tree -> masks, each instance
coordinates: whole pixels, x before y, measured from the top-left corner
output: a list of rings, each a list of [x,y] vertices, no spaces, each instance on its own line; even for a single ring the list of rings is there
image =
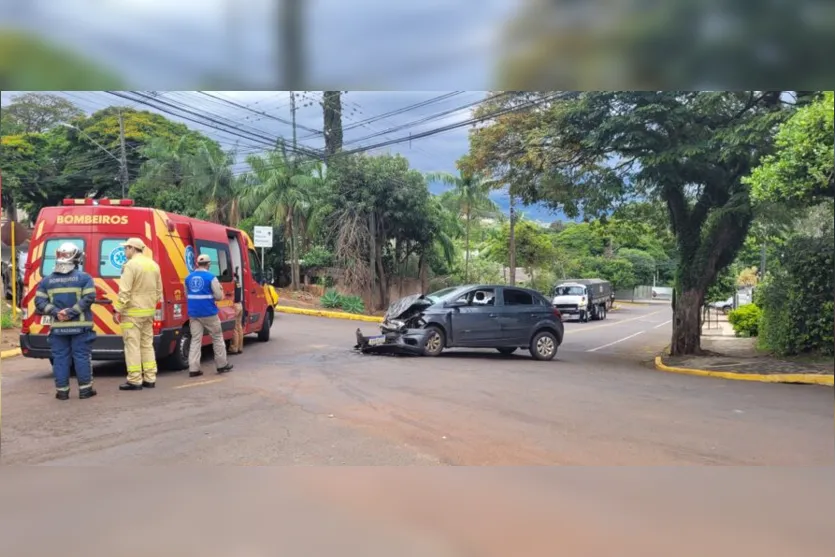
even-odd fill
[[[406,258],[424,248],[431,239],[426,234],[430,196],[423,174],[409,168],[408,161],[402,155],[380,155],[376,156],[355,156],[340,158],[332,168],[334,173],[331,205],[336,209],[330,219],[337,229],[337,257],[350,267],[355,281],[365,280],[364,286],[371,286],[372,304],[382,308],[387,307],[389,298],[389,276],[394,269],[399,272]],[[367,266],[363,273],[357,271],[357,265]],[[378,292],[377,296],[372,295],[374,290]]]
[[[430,173],[425,176],[427,180],[440,182],[452,186],[451,196],[447,198],[453,202],[456,212],[465,219],[465,259],[464,282],[469,283],[470,242],[471,224],[474,218],[491,216],[498,211],[498,206],[490,199],[489,194],[497,185],[494,181],[488,180],[464,170],[460,170],[458,176],[441,172]]]
[[[835,197],[835,166],[833,162],[833,149],[835,145],[835,99],[833,91],[825,91],[821,97],[810,104],[800,108],[781,126],[775,137],[776,153],[765,156],[762,162],[744,181],[751,185],[753,196],[758,200],[775,202],[784,206],[787,202],[802,205],[813,204],[822,199]]]
[[[55,94],[30,92],[14,96],[8,106],[3,108],[3,117],[12,126],[16,126],[20,133],[43,133],[61,122],[69,122],[84,115],[83,111],[74,104],[66,99]]]
[[[491,127],[471,132],[471,146],[479,160],[491,160],[487,166],[523,168],[527,179],[518,183],[519,195],[528,202],[542,201],[570,216],[601,216],[628,198],[659,199],[666,205],[678,255],[672,349],[673,355],[700,353],[700,311],[706,291],[718,273],[733,261],[748,233],[753,214],[749,188],[742,180],[771,148],[771,133],[787,117],[779,90],[763,92],[643,92],[587,93],[550,103],[544,117],[528,121],[512,130],[517,150],[500,149],[508,132]]]
[[[550,236],[546,230],[529,221],[521,220],[516,223],[516,249],[517,261],[531,276],[532,282],[535,277],[536,270],[545,267],[551,267],[557,257],[557,251],[552,242]],[[508,266],[510,258],[509,249],[510,223],[505,223],[502,227],[500,232],[489,247],[488,256],[495,261]]]
[[[318,169],[315,162],[300,163],[289,158],[283,143],[278,148],[263,155],[251,155],[247,157],[247,162],[252,169],[248,176],[243,192],[243,208],[251,213],[263,226],[273,223],[282,225],[287,242],[291,265],[291,288],[298,289],[300,282],[300,252],[299,248],[300,210],[310,202],[310,191],[317,187],[317,182],[320,178],[317,174]]]

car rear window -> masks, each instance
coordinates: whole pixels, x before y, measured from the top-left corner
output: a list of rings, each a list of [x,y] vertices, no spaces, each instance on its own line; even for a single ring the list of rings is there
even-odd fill
[[[81,238],[52,238],[45,243],[41,268],[41,276],[46,277],[54,271],[56,260],[56,251],[61,245],[68,242],[73,244],[83,252],[86,246],[85,240]]]
[[[534,305],[534,298],[531,293],[525,291],[505,288],[503,292],[504,305],[508,306],[521,305]]]
[[[115,278],[121,276],[122,268],[127,261],[124,248],[120,245],[128,240],[128,238],[108,238],[102,240],[100,244],[99,257],[99,267],[98,272],[100,278]]]

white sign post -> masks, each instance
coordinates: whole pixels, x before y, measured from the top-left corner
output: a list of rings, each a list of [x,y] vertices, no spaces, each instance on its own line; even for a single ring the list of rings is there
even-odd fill
[[[264,270],[264,248],[273,248],[273,227],[269,226],[254,226],[254,236],[253,240],[256,248],[261,248],[261,255],[262,273]]]

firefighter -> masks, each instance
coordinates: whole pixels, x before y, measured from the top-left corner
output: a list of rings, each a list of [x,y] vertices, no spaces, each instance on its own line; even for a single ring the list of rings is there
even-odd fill
[[[202,341],[204,332],[208,332],[212,339],[214,355],[218,373],[225,373],[232,370],[233,366],[228,364],[226,350],[216,302],[223,299],[223,290],[217,278],[208,270],[211,262],[210,257],[206,254],[200,254],[197,259],[197,268],[187,276],[185,281],[191,340],[189,351],[189,377],[196,377],[203,374],[200,368]]]
[[[234,275],[235,287],[234,303],[235,315],[235,325],[234,334],[230,344],[230,348],[228,354],[233,355],[242,353],[243,345],[243,326],[242,322],[243,316],[242,293],[242,285],[240,277],[240,269],[236,268]]]
[[[131,238],[122,245],[128,260],[122,269],[118,298],[115,305],[117,321],[121,324],[127,370],[127,382],[119,386],[120,390],[131,391],[155,387],[157,371],[157,365],[153,342],[153,321],[157,306],[162,301],[163,295],[161,274],[158,264],[145,255],[145,245],[140,238]]]
[[[76,245],[66,241],[56,250],[56,260],[54,271],[40,282],[36,291],[35,304],[38,313],[52,318],[48,340],[51,349],[57,400],[69,400],[71,366],[75,367],[80,399],[87,399],[97,394],[93,386],[91,355],[92,344],[96,336],[93,326],[91,306],[95,302],[96,290],[92,277],[80,269],[83,253]]]

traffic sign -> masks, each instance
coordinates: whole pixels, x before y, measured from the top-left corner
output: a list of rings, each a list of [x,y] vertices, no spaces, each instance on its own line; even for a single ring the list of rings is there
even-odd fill
[[[254,226],[254,246],[258,248],[273,248],[273,228],[270,226]]]

